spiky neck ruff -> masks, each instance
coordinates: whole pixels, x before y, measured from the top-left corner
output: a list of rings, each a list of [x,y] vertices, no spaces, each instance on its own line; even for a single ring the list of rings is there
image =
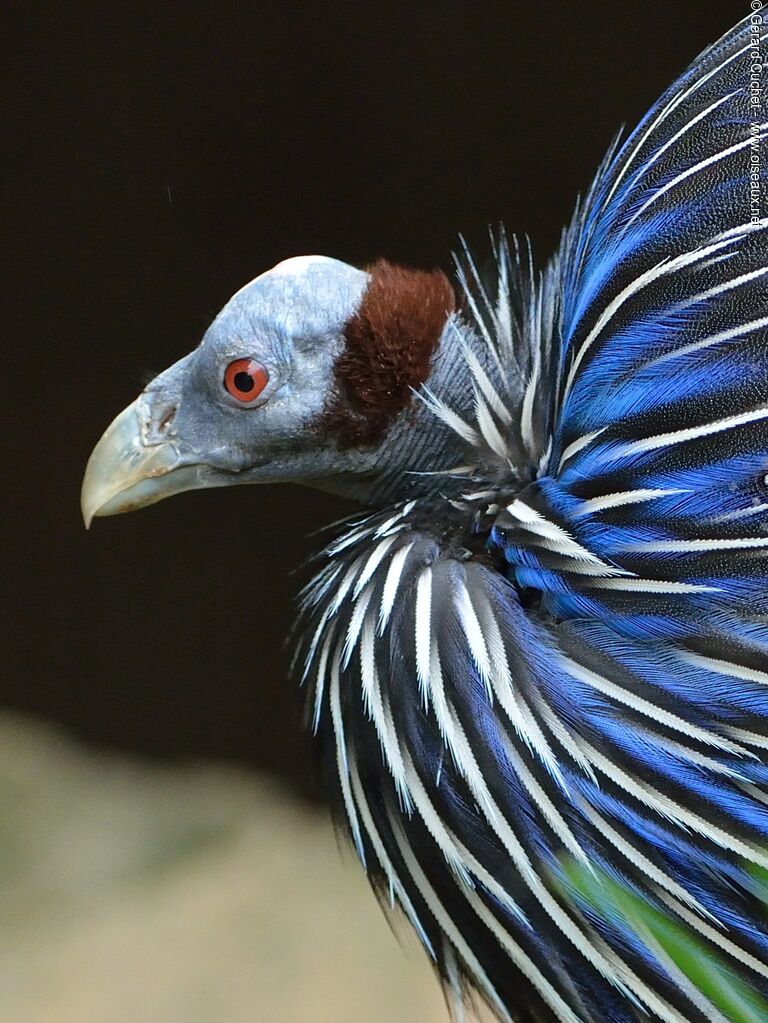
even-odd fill
[[[501,262],[493,281],[483,283],[469,255],[459,266],[456,289],[442,271],[411,270],[382,260],[365,269],[370,278],[357,309],[344,328],[343,343],[333,367],[333,386],[318,426],[341,450],[376,450],[375,470],[364,474],[339,474],[320,485],[375,506],[440,493],[449,496],[466,485],[468,479],[491,481],[498,476],[508,477],[512,465],[521,480],[531,477],[533,451],[526,451],[522,436],[516,450],[509,445],[510,398],[517,399],[524,386],[520,374],[530,375],[530,366],[521,367],[517,375],[498,356],[519,347],[519,333],[536,313],[527,308],[528,294],[510,294],[510,254],[502,237],[495,255]],[[503,323],[501,310],[515,302],[521,316]],[[520,281],[519,253],[514,275]],[[488,332],[493,329],[494,345],[488,345]],[[533,393],[527,407],[533,417]]]

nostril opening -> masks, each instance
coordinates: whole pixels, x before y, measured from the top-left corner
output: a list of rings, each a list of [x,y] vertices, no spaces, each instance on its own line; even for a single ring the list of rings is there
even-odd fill
[[[170,425],[174,418],[177,410],[177,405],[172,405],[167,408],[160,419],[157,427],[158,431],[162,432]]]

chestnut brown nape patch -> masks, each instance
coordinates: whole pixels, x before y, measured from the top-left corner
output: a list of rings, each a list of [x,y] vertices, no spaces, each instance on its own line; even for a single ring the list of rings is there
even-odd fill
[[[346,344],[334,367],[335,389],[322,416],[321,427],[335,436],[341,448],[371,445],[380,440],[393,420],[413,399],[412,391],[428,378],[432,356],[437,346],[446,320],[455,307],[455,295],[448,279],[440,269],[429,272],[408,269],[381,260],[366,268],[370,278],[359,309],[347,324],[344,333]]]

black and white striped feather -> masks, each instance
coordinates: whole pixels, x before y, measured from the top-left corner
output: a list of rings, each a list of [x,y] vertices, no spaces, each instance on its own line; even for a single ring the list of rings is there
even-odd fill
[[[768,259],[767,224],[750,205],[750,173],[766,129],[748,102],[752,23],[747,19],[708,51],[662,96],[627,140],[612,147],[549,267],[537,275],[527,248],[497,240],[497,279],[484,283],[468,256],[460,264],[466,312],[454,325],[476,396],[469,412],[426,388],[421,398],[465,440],[474,473],[464,494],[408,502],[364,518],[324,552],[322,569],[303,594],[304,668],[313,723],[322,740],[332,785],[362,861],[383,897],[403,910],[434,960],[456,1005],[474,987],[503,1019],[598,1023],[655,1019],[670,1023],[763,1019],[768,1008],[768,937],[765,912],[768,871]],[[703,984],[670,948],[669,934],[704,957],[717,984]]]

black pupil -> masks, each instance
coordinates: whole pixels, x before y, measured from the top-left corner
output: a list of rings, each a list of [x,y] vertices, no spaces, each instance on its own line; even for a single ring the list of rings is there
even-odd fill
[[[247,393],[253,390],[255,386],[255,384],[250,374],[244,371],[238,371],[234,377],[234,384],[239,391]]]

